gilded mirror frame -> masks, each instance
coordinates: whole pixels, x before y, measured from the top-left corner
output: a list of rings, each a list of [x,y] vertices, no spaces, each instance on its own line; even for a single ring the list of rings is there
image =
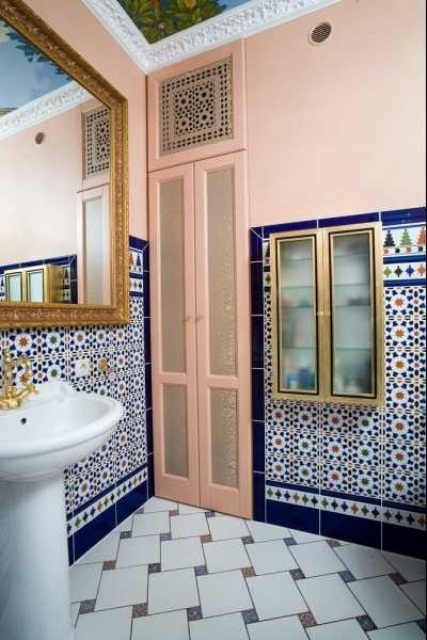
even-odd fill
[[[71,77],[108,107],[110,112],[111,147],[110,170],[110,202],[112,226],[111,233],[111,305],[98,306],[89,304],[45,303],[20,303],[0,302],[0,329],[8,329],[28,327],[69,326],[125,324],[129,322],[128,215],[128,145],[127,100],[69,45],[21,0],[0,0],[0,16],[59,66]]]

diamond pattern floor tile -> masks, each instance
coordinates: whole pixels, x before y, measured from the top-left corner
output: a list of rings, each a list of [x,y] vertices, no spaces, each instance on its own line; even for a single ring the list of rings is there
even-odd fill
[[[71,616],[76,629],[76,640],[283,640],[425,640],[423,613],[425,609],[425,563],[398,554],[384,553],[350,543],[338,543],[313,534],[215,513],[156,497],[149,500],[76,563],[70,570],[71,598]]]

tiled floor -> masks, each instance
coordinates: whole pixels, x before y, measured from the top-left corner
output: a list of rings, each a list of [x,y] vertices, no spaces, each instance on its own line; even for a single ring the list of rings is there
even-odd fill
[[[153,497],[135,514],[128,519],[71,568],[72,615],[76,626],[76,640],[422,640],[425,636],[425,562],[283,528],[225,516]]]

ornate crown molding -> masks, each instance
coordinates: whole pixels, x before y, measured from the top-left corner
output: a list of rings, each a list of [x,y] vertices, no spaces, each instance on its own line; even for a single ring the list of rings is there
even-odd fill
[[[30,102],[0,118],[0,140],[7,138],[29,127],[40,123],[54,116],[56,116],[84,102],[91,98],[91,94],[81,87],[73,81],[37,99]]]
[[[237,39],[244,38],[274,26],[297,18],[341,1],[342,0],[253,0],[193,27],[153,44],[149,45],[130,18],[116,0],[82,0],[115,39],[125,50],[144,73],[149,73],[168,65]]]

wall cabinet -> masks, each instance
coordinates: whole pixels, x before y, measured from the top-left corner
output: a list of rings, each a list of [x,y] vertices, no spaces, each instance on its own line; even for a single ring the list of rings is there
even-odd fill
[[[252,509],[251,488],[250,354],[249,265],[247,234],[247,209],[245,201],[245,158],[243,152],[170,168],[150,175],[150,251],[154,438],[156,495],[215,510],[250,517]]]
[[[50,303],[62,301],[62,268],[52,265],[40,265],[31,267],[4,271],[5,285],[5,301],[16,302]]]
[[[272,234],[270,241],[272,268],[272,302],[274,371],[273,376],[273,395],[290,399],[317,400],[362,404],[381,404],[383,396],[383,335],[381,248],[380,228],[375,224],[324,228],[312,231]]]

